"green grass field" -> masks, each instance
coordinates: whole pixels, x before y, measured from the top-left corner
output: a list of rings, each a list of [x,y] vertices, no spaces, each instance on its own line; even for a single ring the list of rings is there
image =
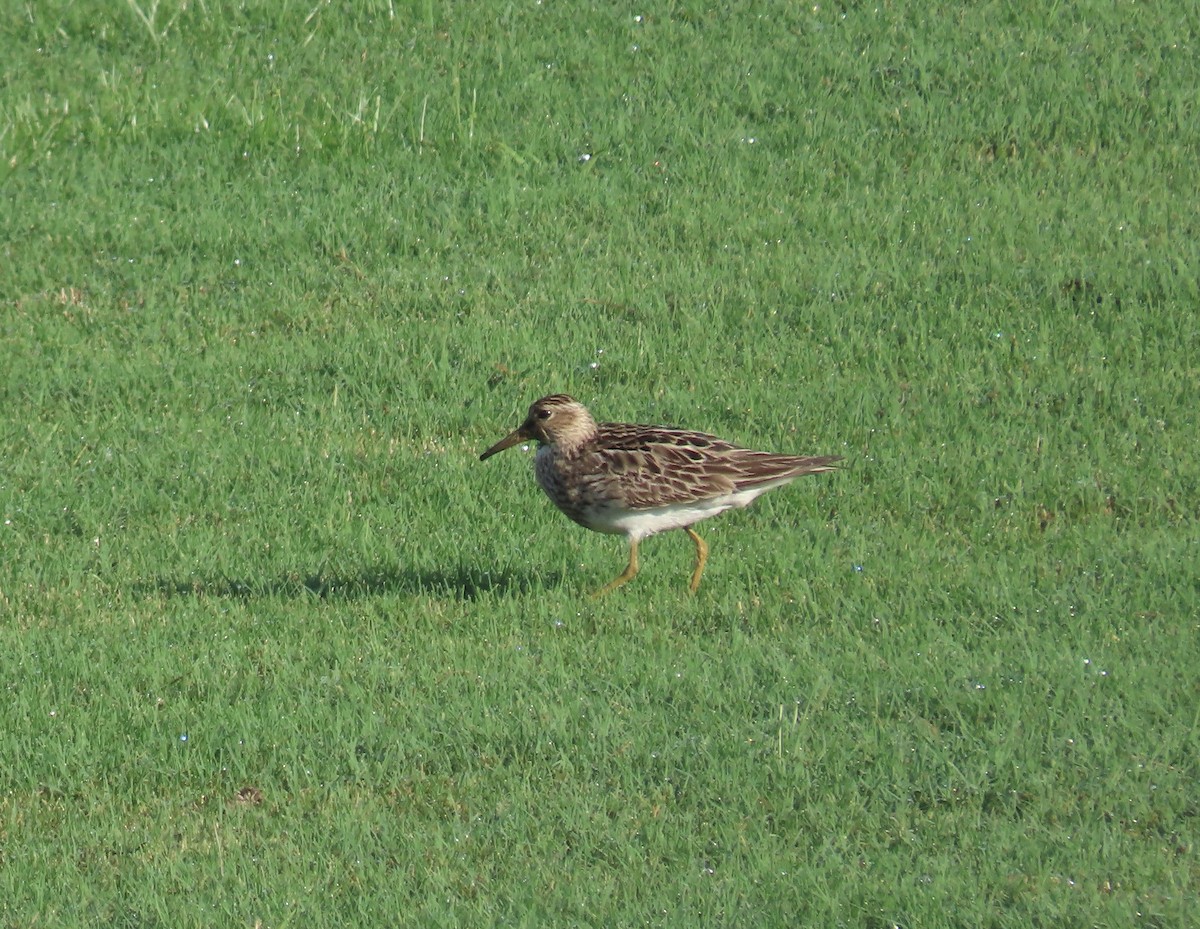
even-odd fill
[[[10,5],[0,15],[0,665],[0,927],[581,926],[593,927],[1193,927],[1200,908],[1200,18],[1193,3],[784,5],[477,3],[78,2]],[[478,461],[541,394],[570,391],[603,419],[679,424],[773,451],[846,456],[842,472],[808,478],[699,528],[713,549],[703,587],[687,596],[693,547],[680,532],[646,541],[637,580],[600,602],[585,596],[624,567],[624,543],[574,527],[544,499],[520,450]]]

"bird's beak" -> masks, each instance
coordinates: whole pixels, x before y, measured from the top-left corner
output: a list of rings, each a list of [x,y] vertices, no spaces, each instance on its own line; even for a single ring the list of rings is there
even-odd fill
[[[484,451],[480,456],[480,460],[482,461],[504,450],[522,442],[530,440],[532,437],[525,424],[523,425]]]

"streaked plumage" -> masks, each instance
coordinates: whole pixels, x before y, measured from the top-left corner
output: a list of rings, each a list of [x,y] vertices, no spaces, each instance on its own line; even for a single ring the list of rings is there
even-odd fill
[[[598,532],[626,535],[630,544],[630,560],[624,572],[596,593],[600,595],[622,585],[638,573],[637,546],[647,536],[671,529],[685,529],[697,547],[697,561],[689,587],[693,592],[698,588],[707,558],[707,546],[690,526],[732,508],[746,506],[764,492],[803,475],[831,471],[839,456],[801,457],[749,450],[707,434],[662,426],[596,422],[585,406],[565,394],[554,394],[534,402],[521,426],[482,453],[481,461],[522,441],[538,441],[534,472],[540,486],[560,510],[577,523]]]

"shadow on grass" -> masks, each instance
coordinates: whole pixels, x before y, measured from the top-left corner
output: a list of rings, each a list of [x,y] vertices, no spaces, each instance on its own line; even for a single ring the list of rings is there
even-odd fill
[[[529,573],[496,572],[460,565],[457,569],[441,571],[418,571],[391,567],[370,569],[348,573],[320,571],[306,575],[300,572],[292,572],[277,578],[243,579],[220,576],[206,578],[193,575],[182,579],[160,577],[137,586],[139,593],[154,593],[166,597],[210,597],[249,600],[269,598],[314,598],[323,600],[358,599],[398,594],[429,595],[472,601],[487,595],[512,593],[525,594],[557,584],[561,577],[557,572],[541,575]]]

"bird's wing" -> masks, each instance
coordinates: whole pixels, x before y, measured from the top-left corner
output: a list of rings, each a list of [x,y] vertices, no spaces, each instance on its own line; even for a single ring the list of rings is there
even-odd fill
[[[828,470],[837,457],[805,458],[748,450],[708,434],[674,429],[607,423],[602,429],[602,439],[591,452],[599,457],[594,466],[627,507],[641,509],[681,504],[719,497],[767,483],[782,482],[805,474]]]

